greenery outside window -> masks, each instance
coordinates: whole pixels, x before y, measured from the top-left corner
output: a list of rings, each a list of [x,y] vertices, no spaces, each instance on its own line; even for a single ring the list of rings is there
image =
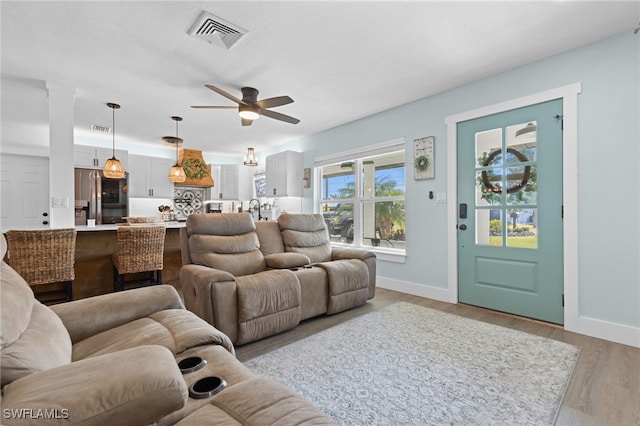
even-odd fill
[[[320,184],[318,202],[318,209],[323,215],[332,240],[335,244],[372,248],[378,250],[404,254],[406,230],[405,207],[405,156],[404,143],[397,142],[386,146],[379,146],[358,152],[338,156],[336,163],[328,159],[315,163]]]

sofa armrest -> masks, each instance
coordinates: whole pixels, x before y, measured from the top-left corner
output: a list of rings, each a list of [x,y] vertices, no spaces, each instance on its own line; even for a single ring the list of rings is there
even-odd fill
[[[73,343],[77,342],[104,331],[163,310],[185,308],[175,288],[169,285],[161,285],[128,290],[124,292],[112,293],[78,300],[61,304],[52,305],[51,308],[62,320],[71,337]]]
[[[30,416],[36,416],[39,410],[55,410],[51,419],[38,417],[37,424],[44,425],[66,423],[77,425],[112,424],[149,424],[184,406],[188,397],[188,390],[174,357],[168,349],[160,346],[142,346],[86,359],[29,375],[3,387],[2,413],[15,413],[15,416],[3,416],[3,424],[8,425],[29,423]],[[17,418],[22,413],[23,419]]]
[[[275,269],[285,269],[299,267],[310,264],[310,260],[308,256],[300,253],[288,252],[284,252],[282,253],[276,253],[265,255],[264,258],[267,267]]]
[[[374,251],[363,249],[349,248],[337,247],[332,247],[332,260],[349,259],[358,259],[363,261],[367,266],[369,273],[369,292],[368,299],[374,298],[375,294],[377,271],[377,257]]]
[[[234,276],[228,272],[200,265],[191,264],[183,266],[180,270],[180,281],[185,304],[188,309],[228,336],[234,342],[237,337],[238,317],[237,294],[237,288]]]
[[[332,247],[332,260],[350,259],[354,259],[365,260],[369,258],[376,258],[375,252],[366,249],[362,249],[339,247]]]

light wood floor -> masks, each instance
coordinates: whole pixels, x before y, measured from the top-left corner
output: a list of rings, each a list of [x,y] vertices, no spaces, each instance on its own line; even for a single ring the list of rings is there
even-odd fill
[[[590,425],[623,426],[640,425],[640,349],[635,348],[565,331],[560,327],[461,304],[455,305],[383,289],[376,289],[376,297],[363,306],[336,315],[319,317],[305,321],[294,329],[256,342],[236,347],[237,358],[241,361],[245,361],[350,319],[381,308],[399,301],[404,301],[477,320],[522,331],[579,346],[582,350],[557,421],[556,425]]]

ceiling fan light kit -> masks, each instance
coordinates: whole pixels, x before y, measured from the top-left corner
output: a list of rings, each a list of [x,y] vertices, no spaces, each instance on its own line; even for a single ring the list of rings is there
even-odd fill
[[[125,177],[125,173],[121,163],[115,156],[115,110],[120,108],[120,105],[113,103],[107,103],[107,106],[112,109],[112,157],[105,162],[103,169],[103,173],[106,178],[121,179]]]
[[[256,108],[250,105],[239,105],[239,116],[243,119],[248,120],[252,120],[252,121],[259,118],[260,116],[256,109]]]

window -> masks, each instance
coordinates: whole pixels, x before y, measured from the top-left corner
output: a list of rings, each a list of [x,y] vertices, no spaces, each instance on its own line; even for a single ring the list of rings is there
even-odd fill
[[[318,198],[319,210],[323,214],[332,242],[359,247],[375,248],[378,250],[404,253],[406,229],[405,210],[405,157],[404,142],[397,142],[324,159],[316,162],[320,185]]]

